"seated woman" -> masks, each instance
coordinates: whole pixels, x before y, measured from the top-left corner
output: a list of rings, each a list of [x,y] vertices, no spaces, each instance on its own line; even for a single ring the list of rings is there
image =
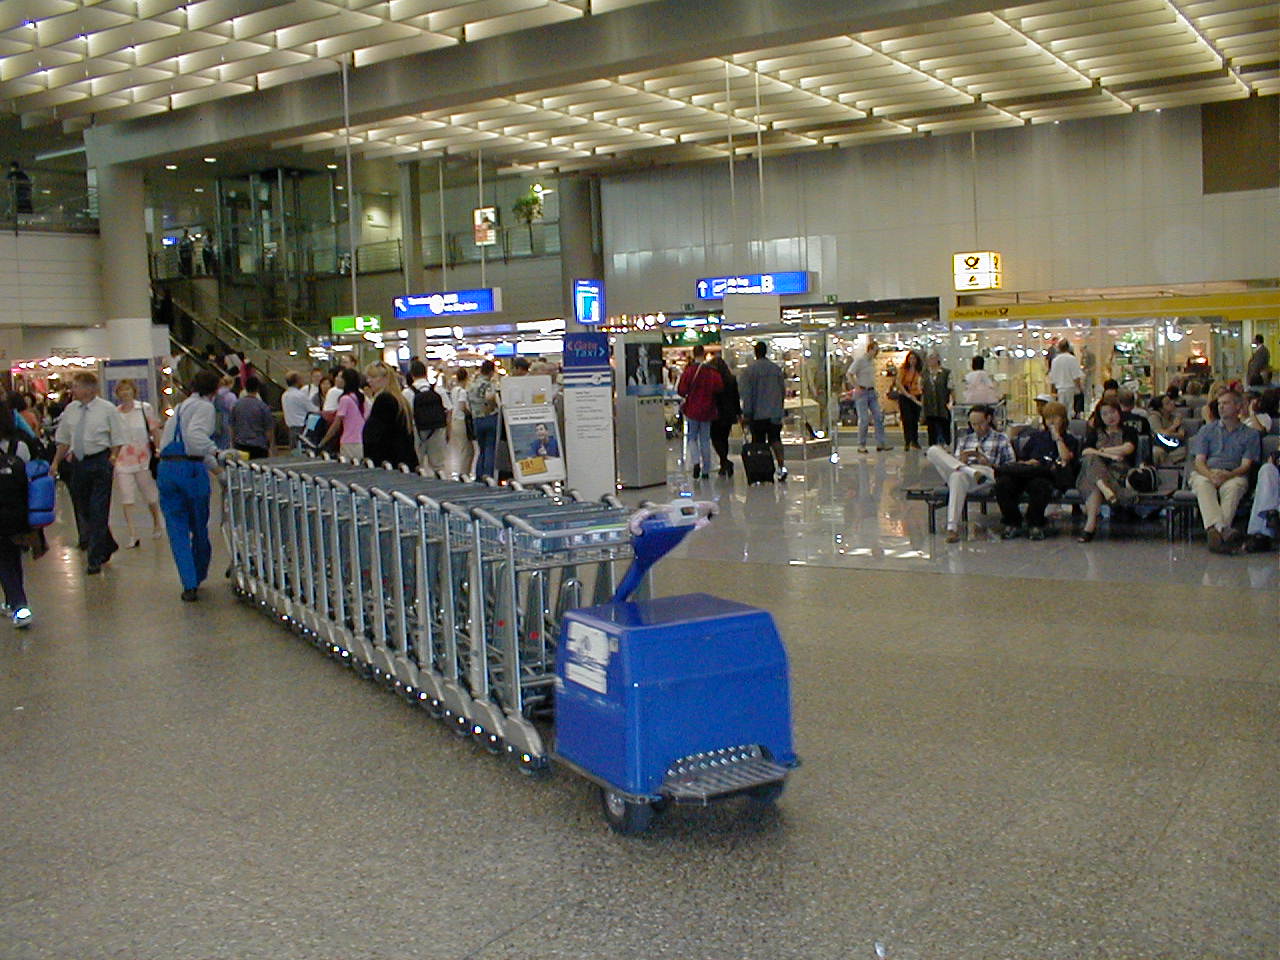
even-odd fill
[[[1153,446],[1153,458],[1156,465],[1175,465],[1183,462],[1186,457],[1186,434],[1182,418],[1177,412],[1175,397],[1169,392],[1157,398],[1152,405],[1150,419],[1155,435]]]
[[[1085,446],[1081,453],[1081,467],[1077,486],[1083,496],[1087,497],[1085,504],[1086,523],[1078,541],[1086,544],[1094,538],[1102,502],[1115,503],[1129,503],[1135,498],[1125,485],[1125,475],[1133,465],[1138,443],[1136,432],[1130,427],[1122,424],[1122,411],[1117,401],[1103,399],[1097,409],[1098,425],[1090,428],[1086,436]]]
[[[1030,540],[1044,540],[1045,510],[1055,493],[1068,489],[1073,485],[1078,464],[1079,440],[1068,432],[1067,408],[1061,403],[1049,402],[1044,405],[1042,413],[1043,428],[1035,431],[1021,444],[1021,454],[1017,462],[996,468],[995,496],[1000,506],[1004,527],[1001,539],[1012,539],[1023,534],[1023,518],[1019,502],[1024,492],[1028,498],[1026,521]]]

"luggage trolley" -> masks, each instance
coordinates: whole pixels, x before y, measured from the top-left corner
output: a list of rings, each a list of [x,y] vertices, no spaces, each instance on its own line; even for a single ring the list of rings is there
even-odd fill
[[[614,587],[613,561],[632,556],[625,509],[603,503],[525,502],[500,514],[487,505],[472,507],[474,543],[473,576],[483,583],[486,602],[472,629],[479,648],[485,650],[491,698],[502,708],[505,748],[524,770],[546,766],[547,754],[543,738],[532,721],[534,712],[551,706],[551,689],[554,683],[554,639],[564,610],[581,602],[580,567],[593,567],[593,584],[599,600],[607,599]],[[503,747],[492,731],[472,730],[495,753]]]
[[[637,833],[670,803],[702,804],[743,793],[765,803],[776,799],[797,759],[791,745],[788,660],[772,618],[762,610],[704,595],[645,599],[648,570],[712,514],[714,505],[684,501],[628,513],[614,497],[592,504],[555,493],[440,479],[325,459],[291,459],[228,464],[226,511],[235,590],[365,677],[376,679],[493,752],[510,755],[524,773],[559,762],[597,784],[606,821],[621,833]],[[634,560],[615,589],[616,561],[630,557]],[[554,727],[545,724],[554,697]]]

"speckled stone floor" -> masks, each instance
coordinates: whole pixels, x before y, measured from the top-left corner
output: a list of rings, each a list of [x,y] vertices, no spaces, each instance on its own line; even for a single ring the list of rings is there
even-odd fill
[[[729,524],[700,533],[702,555],[666,561],[657,580],[664,593],[699,588],[773,610],[792,652],[797,746],[804,760],[776,809],[675,809],[639,839],[609,834],[585,782],[563,772],[531,781],[304,646],[211,581],[200,604],[182,604],[166,548],[148,539],[91,579],[57,527],[54,551],[28,568],[37,623],[23,635],[0,625],[0,959],[131,958],[542,960],[546,958],[796,958],[892,958],[1275,958],[1280,951],[1280,614],[1275,590],[1112,579],[1092,581],[749,562],[714,538],[735,536]]]

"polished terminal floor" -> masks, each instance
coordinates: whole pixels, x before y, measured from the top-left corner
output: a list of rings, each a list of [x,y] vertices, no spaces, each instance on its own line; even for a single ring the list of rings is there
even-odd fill
[[[776,615],[792,655],[796,741],[804,761],[775,810],[757,811],[738,801],[705,810],[676,808],[639,839],[609,834],[585,782],[563,772],[531,781],[319,655],[210,581],[199,604],[182,604],[165,544],[147,539],[89,579],[61,524],[51,553],[27,567],[37,623],[25,633],[0,632],[0,799],[7,827],[0,841],[0,958],[423,958],[497,960],[560,958],[928,958],[1275,958],[1280,951],[1280,621],[1276,557],[1210,557],[1201,540],[1170,546],[1156,536],[997,543],[982,534],[951,547],[925,533],[924,509],[893,492],[921,468],[901,452],[805,467],[783,488],[702,482],[724,512],[657,572],[660,591],[704,590],[765,606]]]

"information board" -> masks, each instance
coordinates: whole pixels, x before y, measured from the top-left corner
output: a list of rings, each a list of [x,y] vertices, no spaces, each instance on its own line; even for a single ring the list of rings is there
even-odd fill
[[[501,289],[496,287],[467,290],[434,292],[396,297],[393,302],[395,320],[406,320],[484,314],[502,312]]]

